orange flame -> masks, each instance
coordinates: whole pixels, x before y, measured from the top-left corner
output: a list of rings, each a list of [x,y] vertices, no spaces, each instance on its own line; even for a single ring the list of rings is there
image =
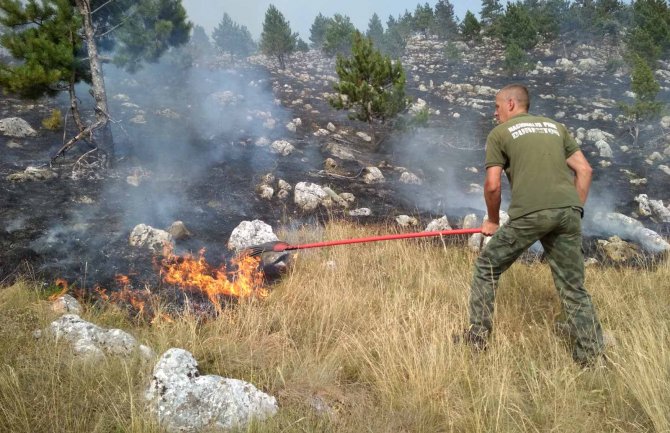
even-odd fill
[[[196,289],[207,295],[211,302],[220,310],[220,296],[230,296],[238,298],[248,298],[252,297],[263,298],[268,296],[267,290],[263,288],[264,274],[259,268],[260,259],[255,257],[243,256],[234,260],[233,264],[238,268],[234,271],[228,271],[224,263],[219,268],[214,268],[205,261],[203,248],[196,257],[191,255],[181,256],[175,256],[170,251],[166,251],[162,263],[164,270],[163,280],[170,284],[176,285],[184,289],[192,290]]]

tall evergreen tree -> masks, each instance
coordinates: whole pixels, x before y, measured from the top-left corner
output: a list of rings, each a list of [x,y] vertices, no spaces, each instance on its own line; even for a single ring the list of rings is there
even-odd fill
[[[412,22],[412,30],[426,34],[434,27],[434,18],[433,10],[429,4],[425,3],[425,5],[417,4],[413,17]]]
[[[438,36],[444,39],[451,38],[458,34],[458,24],[455,15],[453,4],[448,0],[438,0],[435,6],[435,31]]]
[[[266,11],[263,27],[260,44],[261,51],[266,55],[276,57],[282,69],[284,69],[287,56],[295,51],[298,35],[292,33],[289,22],[285,19],[283,15],[275,6],[271,4]]]
[[[326,17],[320,13],[319,13],[310,28],[310,40],[312,48],[317,49],[321,49],[325,40],[325,35],[328,27],[332,22],[332,18]]]
[[[60,90],[68,90],[74,118],[80,132],[66,143],[56,157],[62,154],[79,140],[86,138],[96,143],[97,147],[109,156],[113,157],[114,149],[109,122],[109,114],[100,51],[113,51],[115,62],[131,72],[138,69],[144,61],[154,62],[170,47],[181,45],[188,41],[191,28],[180,0],[117,0],[112,2],[104,0],[0,0],[0,23],[8,28],[0,41],[19,62],[0,66],[0,81],[4,86],[24,95],[34,97]],[[80,80],[91,84],[91,94],[95,101],[95,120],[85,125],[79,114],[75,85]]]
[[[480,39],[481,25],[472,12],[468,10],[465,16],[463,21],[461,33],[464,40],[469,41],[476,41]]]
[[[487,27],[493,26],[497,21],[504,13],[504,8],[500,0],[482,0],[482,8],[480,12],[481,22],[482,26]]]
[[[406,79],[402,64],[398,61],[393,61],[387,56],[382,55],[380,51],[374,48],[371,40],[356,32],[354,36],[354,40],[351,58],[337,56],[336,69],[340,81],[334,87],[339,96],[329,101],[336,109],[348,109],[352,108],[356,110],[355,118],[367,122],[372,126],[374,120],[383,122],[395,116],[406,108],[407,102],[404,89]]]
[[[384,29],[381,20],[375,12],[368,23],[368,28],[366,32],[366,36],[371,39],[376,48],[380,50],[383,45],[384,35]]]
[[[400,58],[404,52],[409,33],[402,24],[397,21],[393,16],[389,16],[387,23],[387,28],[384,34],[383,42],[381,50],[384,54],[391,56],[393,58]]]
[[[505,14],[499,21],[499,32],[502,42],[507,45],[514,44],[518,45],[522,49],[529,49],[535,46],[538,41],[538,30],[530,16],[528,9],[522,3],[508,3]]]
[[[335,14],[329,26],[327,27],[324,42],[322,49],[325,54],[331,57],[340,54],[349,55],[351,51],[355,32],[357,31],[353,24],[348,16],[339,14]]]
[[[256,46],[247,27],[234,22],[228,14],[224,13],[222,20],[214,30],[212,35],[216,45],[221,51],[230,53],[232,55],[248,56],[255,50]]]

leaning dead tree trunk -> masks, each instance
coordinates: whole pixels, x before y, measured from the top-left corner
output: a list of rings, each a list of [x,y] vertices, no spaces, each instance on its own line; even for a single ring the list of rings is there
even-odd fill
[[[92,82],[91,93],[95,101],[95,120],[67,142],[52,159],[52,162],[61,156],[77,142],[87,136],[90,136],[104,156],[108,165],[113,160],[114,154],[114,149],[111,131],[109,123],[109,113],[106,93],[102,69],[102,64],[100,60],[95,39],[95,30],[91,16],[90,0],[75,0],[76,6],[83,20],[84,36],[88,54]]]

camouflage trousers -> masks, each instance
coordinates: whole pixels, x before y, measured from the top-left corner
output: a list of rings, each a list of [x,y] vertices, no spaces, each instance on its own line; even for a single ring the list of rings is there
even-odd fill
[[[602,329],[589,295],[584,287],[584,263],[582,250],[581,221],[580,209],[567,207],[565,208],[541,210],[510,221],[499,228],[481,253],[476,262],[469,300],[470,332],[486,337],[492,332],[495,295],[500,275],[512,265],[517,258],[537,240],[541,242],[548,260],[570,335],[574,339],[573,358],[579,362],[587,361],[602,353],[603,349]]]

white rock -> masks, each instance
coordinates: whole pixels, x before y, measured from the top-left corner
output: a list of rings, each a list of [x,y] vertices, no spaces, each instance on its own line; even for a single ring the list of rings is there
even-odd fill
[[[252,221],[242,221],[232,232],[227,245],[229,249],[239,251],[252,246],[270,242],[278,241],[278,237],[275,235],[271,226],[260,220],[254,220]]]
[[[79,302],[75,298],[68,294],[58,297],[51,305],[51,310],[59,314],[65,314],[69,313],[74,314],[79,314],[82,312],[82,308]]]
[[[294,197],[294,203],[302,209],[306,211],[311,211],[317,208],[328,196],[327,192],[319,185],[306,182],[300,182],[295,186]]]
[[[334,124],[330,122],[329,122],[326,127],[327,130],[331,132],[335,132],[336,130],[336,128]]]
[[[57,339],[64,339],[72,343],[75,353],[87,358],[99,358],[107,354],[121,356],[128,356],[136,352],[147,359],[154,355],[152,350],[146,347],[143,350],[133,336],[120,329],[105,329],[82,319],[77,314],[67,314],[52,322],[47,332]]]
[[[260,198],[267,200],[271,200],[274,195],[274,190],[271,186],[264,184],[257,186],[257,192]]]
[[[162,252],[165,246],[173,246],[173,237],[166,231],[154,228],[144,224],[139,224],[131,232],[129,240],[130,245],[135,247],[146,248],[155,253],[159,253]]]
[[[478,217],[474,214],[469,214],[464,217],[464,218],[462,226],[464,229],[469,229],[476,228],[480,227],[480,225]]]
[[[290,122],[286,125],[287,130],[288,130],[295,133],[297,129],[297,128],[295,124],[296,123]]]
[[[363,171],[363,181],[367,184],[377,184],[384,183],[385,179],[379,168],[372,166],[366,167]]]
[[[666,174],[670,176],[670,167],[669,167],[665,165],[659,165],[658,168]]]
[[[262,421],[275,415],[278,409],[276,399],[262,392],[251,384],[240,380],[211,375],[201,376],[195,359],[192,354],[182,349],[172,348],[163,354],[153,369],[153,378],[145,394],[151,412],[168,432],[173,433],[209,431],[225,431],[237,428],[245,430],[252,420]]]
[[[7,136],[19,138],[32,137],[36,136],[37,132],[31,127],[29,123],[22,119],[17,117],[11,117],[11,118],[0,119],[0,132]]]
[[[396,222],[402,227],[407,227],[414,226],[418,225],[418,221],[416,218],[405,215],[399,215],[399,216],[395,218]]]
[[[273,152],[279,154],[283,156],[287,156],[291,154],[296,149],[292,144],[285,140],[276,140],[271,144],[271,148]]]
[[[661,126],[665,129],[670,129],[670,116],[663,116],[660,122]]]
[[[364,132],[357,132],[356,135],[364,141],[366,142],[370,142],[372,141],[372,137],[371,137],[367,134]]]
[[[438,219],[435,219],[429,223],[425,230],[426,232],[439,231],[450,230],[452,229],[446,216],[444,216]]]
[[[410,172],[403,172],[401,175],[399,180],[401,183],[408,184],[422,185],[422,181],[419,177],[414,174]]]
[[[597,148],[598,148],[600,153],[600,157],[605,158],[612,158],[613,154],[612,150],[610,146],[607,142],[603,140],[598,140],[595,144]]]
[[[353,216],[355,217],[360,216],[370,216],[372,213],[370,209],[368,208],[361,208],[350,211],[348,215]]]

